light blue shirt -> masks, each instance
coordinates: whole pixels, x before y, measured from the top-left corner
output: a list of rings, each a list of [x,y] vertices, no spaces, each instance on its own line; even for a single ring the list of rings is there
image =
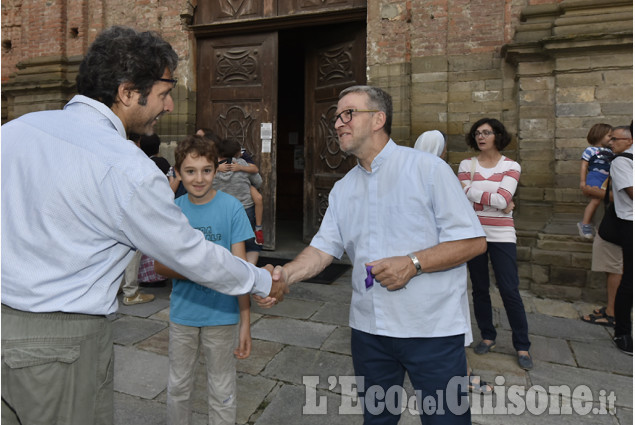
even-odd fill
[[[404,289],[390,292],[376,282],[369,290],[365,286],[366,271],[364,263],[392,256],[401,256],[446,242],[485,236],[476,214],[464,194],[457,178],[445,162],[433,155],[397,145],[391,140],[371,163],[371,173],[358,165],[334,186],[329,196],[329,205],[319,230],[310,245],[339,259],[345,251],[353,263],[352,285],[353,289],[349,322],[351,327],[367,333],[396,337],[438,337],[470,333],[470,321],[467,300],[467,276],[465,264],[441,272],[427,273],[412,278]]]
[[[633,161],[629,158],[617,156],[611,163],[610,173],[612,181],[614,204],[617,216],[624,220],[633,221],[633,201],[628,195],[624,189],[629,187],[633,187]],[[632,146],[623,152],[633,154],[633,148]]]
[[[206,240],[212,241],[230,251],[233,244],[245,241],[254,237],[250,222],[243,206],[239,200],[219,190],[212,200],[204,204],[194,204],[189,200],[188,195],[184,195],[175,200],[176,205],[180,207],[187,218],[191,226],[203,233]],[[210,288],[204,287],[187,280],[173,279],[173,287],[170,299],[170,320],[175,323],[183,325],[196,327],[228,325],[239,323],[239,306],[237,297],[223,294]]]
[[[201,232],[193,229],[173,201],[173,194],[165,177],[151,160],[126,137],[123,124],[110,108],[85,96],[75,96],[62,110],[37,112],[25,115],[2,126],[2,303],[19,310],[35,312],[60,311],[103,315],[117,311],[116,295],[122,275],[136,248],[197,283],[231,295],[254,293],[264,296],[270,292],[271,280],[269,273],[233,256],[225,249],[205,240]]]

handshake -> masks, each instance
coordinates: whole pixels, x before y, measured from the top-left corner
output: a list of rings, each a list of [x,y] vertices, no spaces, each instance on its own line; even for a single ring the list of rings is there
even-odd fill
[[[282,266],[274,266],[270,264],[263,267],[261,267],[271,273],[272,279],[272,285],[271,290],[268,296],[263,298],[257,295],[253,295],[254,299],[261,308],[269,308],[284,300],[284,295],[289,293],[289,286],[286,273]]]

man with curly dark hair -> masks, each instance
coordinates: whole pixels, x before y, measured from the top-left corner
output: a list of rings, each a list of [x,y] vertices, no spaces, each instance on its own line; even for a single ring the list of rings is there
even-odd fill
[[[202,233],[192,228],[173,200],[173,194],[164,175],[149,158],[127,138],[130,133],[151,135],[158,119],[175,107],[170,93],[176,83],[174,75],[178,60],[175,50],[156,34],[116,26],[101,33],[90,47],[78,71],[77,86],[79,93],[61,110],[29,113],[2,126],[2,189],[2,424],[113,424],[113,337],[111,323],[105,316],[117,312],[117,293],[124,269],[138,249],[199,284],[230,295],[257,294],[265,307],[283,298],[286,285],[272,284],[270,273],[235,257],[227,250],[205,239]]]

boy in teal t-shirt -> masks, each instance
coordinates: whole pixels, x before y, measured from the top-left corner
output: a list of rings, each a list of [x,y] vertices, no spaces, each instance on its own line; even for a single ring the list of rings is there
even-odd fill
[[[191,424],[190,399],[200,346],[206,358],[207,370],[209,423],[234,425],[236,416],[236,358],[247,358],[251,349],[249,302],[249,294],[236,297],[223,294],[195,283],[175,273],[160,263],[155,263],[155,271],[174,278],[170,305],[169,371],[167,405],[168,413],[168,424]],[[245,240],[255,237],[242,204],[234,197],[212,188],[218,160],[218,156],[213,143],[199,136],[190,136],[179,143],[175,151],[175,170],[179,175],[188,193],[175,200],[193,227],[204,233],[206,239],[223,246],[242,259],[246,259]],[[239,343],[235,350],[237,326]]]

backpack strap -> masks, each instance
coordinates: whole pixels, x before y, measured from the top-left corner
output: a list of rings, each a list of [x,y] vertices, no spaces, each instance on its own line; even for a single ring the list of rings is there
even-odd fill
[[[604,200],[604,202],[605,206],[609,206],[610,201],[611,179],[610,170],[609,168],[609,174],[607,178],[606,189]],[[610,160],[612,161],[614,160],[618,157],[624,157],[630,159],[632,162],[633,158],[633,154],[629,152],[624,152],[617,154]]]

